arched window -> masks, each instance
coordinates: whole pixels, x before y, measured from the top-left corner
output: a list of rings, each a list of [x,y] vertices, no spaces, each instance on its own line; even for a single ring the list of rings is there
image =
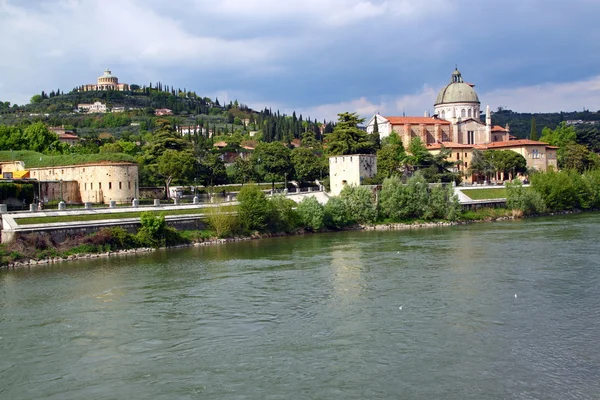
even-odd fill
[[[468,111],[468,117],[471,118],[472,116],[472,111],[470,108]]]
[[[445,119],[445,110],[442,110],[441,115],[441,119]]]
[[[461,112],[461,118],[464,118],[466,116],[466,112],[465,109],[462,109]]]

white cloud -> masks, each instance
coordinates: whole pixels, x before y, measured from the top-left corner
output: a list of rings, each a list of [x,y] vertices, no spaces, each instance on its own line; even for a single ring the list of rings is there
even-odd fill
[[[348,112],[355,112],[366,120],[376,113],[387,116],[399,116],[404,114],[415,116],[422,116],[425,111],[433,112],[433,105],[437,93],[434,89],[425,85],[419,93],[403,95],[396,97],[383,97],[375,101],[370,100],[365,97],[361,97],[353,100],[335,103],[324,104],[306,108],[300,110],[303,115],[318,119],[320,122],[324,119],[331,121],[337,121],[337,113]]]
[[[535,85],[512,88],[504,88],[491,91],[480,95],[483,104],[490,104],[492,110],[502,107],[519,112],[552,112],[581,110],[585,108],[594,111],[600,110],[600,75],[587,79],[573,82],[557,83],[552,82]]]

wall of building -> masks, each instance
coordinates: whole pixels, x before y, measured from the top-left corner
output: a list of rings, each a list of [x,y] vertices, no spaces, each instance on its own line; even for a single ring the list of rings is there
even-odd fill
[[[122,203],[131,202],[132,199],[139,197],[138,178],[138,165],[130,163],[107,163],[103,164],[95,164],[68,166],[61,166],[42,168],[29,168],[31,179],[42,181],[68,182],[72,181],[77,182],[80,195],[81,202],[103,203],[107,204],[112,200]],[[1,164],[2,171],[7,172],[24,169],[23,163],[18,162]],[[70,194],[73,189],[68,189]],[[73,191],[72,197],[76,197]],[[56,197],[56,186],[54,192]]]
[[[345,185],[356,186],[361,185],[364,179],[373,177],[377,174],[376,155],[345,155],[343,156],[335,156],[329,158],[330,176],[330,182],[331,194],[335,196],[339,195]]]

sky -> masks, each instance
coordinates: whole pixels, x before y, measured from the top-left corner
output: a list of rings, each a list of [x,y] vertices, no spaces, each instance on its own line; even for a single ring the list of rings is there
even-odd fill
[[[0,100],[24,105],[35,93],[60,89],[66,92],[79,85],[94,83],[107,67],[124,83],[143,85],[158,81],[224,102],[237,100],[257,110],[267,107],[320,120],[336,120],[338,112],[356,112],[367,119],[376,112],[386,116],[415,115],[431,112],[437,94],[450,80],[451,73],[457,65],[465,81],[474,84],[483,107],[503,108],[521,112],[600,111],[600,24],[600,0],[301,0],[0,0]]]

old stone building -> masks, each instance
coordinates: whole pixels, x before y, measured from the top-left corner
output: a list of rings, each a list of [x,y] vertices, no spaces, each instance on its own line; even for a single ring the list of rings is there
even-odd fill
[[[0,163],[0,172],[28,171],[30,179],[43,183],[39,188],[40,193],[36,194],[44,201],[63,199],[68,203],[103,203],[107,204],[112,200],[118,203],[128,203],[139,196],[138,166],[132,163],[120,162],[106,162],[67,166],[58,166],[39,168],[26,168],[22,161]]]
[[[355,154],[353,155],[333,156],[329,158],[330,184],[330,193],[335,196],[339,195],[345,185],[354,186],[360,186],[364,179],[374,177],[377,173],[376,155]]]

